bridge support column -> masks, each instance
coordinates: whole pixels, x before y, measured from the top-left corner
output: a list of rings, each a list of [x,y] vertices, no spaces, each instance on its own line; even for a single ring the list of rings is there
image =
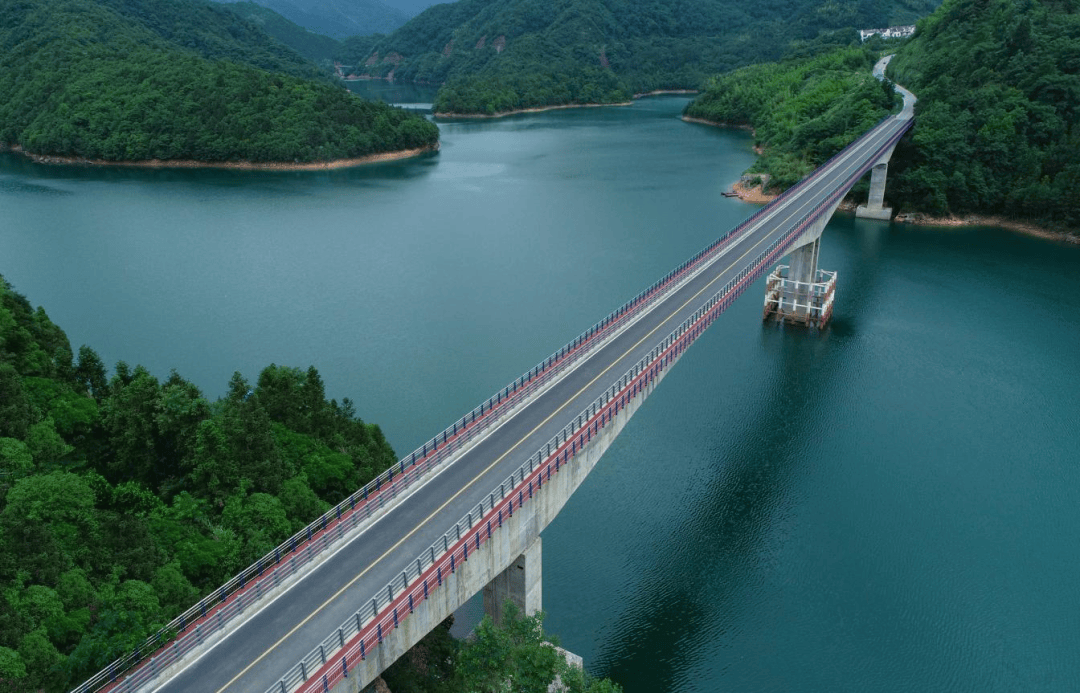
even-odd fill
[[[818,269],[821,234],[835,207],[811,227],[804,243],[788,255],[790,265],[779,265],[767,279],[763,319],[812,327],[823,328],[831,316],[836,279],[836,273]]]
[[[861,205],[857,207],[856,216],[862,218],[889,220],[893,209],[883,207],[888,165],[887,161],[876,164],[872,169],[870,191],[867,205]]]
[[[818,262],[821,239],[819,235],[812,243],[802,246],[789,255],[790,268],[790,278],[799,283],[813,283],[818,266]],[[788,288],[788,293],[795,293],[794,288]]]
[[[484,613],[490,616],[496,625],[502,626],[504,602],[508,599],[514,603],[523,615],[531,616],[542,608],[542,553],[541,538],[537,537],[521,555],[484,587],[483,592]]]

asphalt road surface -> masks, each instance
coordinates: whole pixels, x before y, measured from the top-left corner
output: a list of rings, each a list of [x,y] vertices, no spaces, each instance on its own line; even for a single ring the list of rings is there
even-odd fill
[[[757,257],[759,253],[854,173],[906,121],[893,117],[807,185],[768,213],[736,239],[703,271],[653,305],[632,326],[597,349],[547,391],[517,411],[460,459],[442,470],[343,549],[200,658],[155,690],[171,693],[264,693],[306,654],[384,586],[502,481],[699,307]],[[358,576],[348,589],[335,594]]]

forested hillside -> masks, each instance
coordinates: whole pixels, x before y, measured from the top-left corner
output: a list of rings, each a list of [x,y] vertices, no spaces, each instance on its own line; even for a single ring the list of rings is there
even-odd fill
[[[304,57],[317,63],[332,60],[334,54],[340,50],[340,42],[328,36],[310,31],[296,24],[274,11],[254,2],[243,1],[224,4],[243,19],[259,27],[268,34],[291,48]]]
[[[685,116],[715,123],[751,127],[755,130],[755,144],[763,148],[763,153],[750,171],[769,174],[769,188],[776,193],[793,185],[869,129],[892,110],[898,99],[890,83],[876,80],[871,73],[878,54],[866,46],[840,48],[814,57],[751,66],[714,78],[707,83],[705,91],[686,107]]]
[[[389,32],[405,24],[410,15],[379,0],[321,0],[317,2],[306,2],[302,0],[258,0],[258,4],[271,10],[300,26],[317,33],[337,39],[343,39],[350,36]],[[225,3],[235,0],[220,0]]]
[[[327,401],[318,371],[269,365],[252,384],[235,373],[224,398],[213,402],[175,372],[162,382],[141,367],[117,363],[111,377],[95,351],[83,345],[75,355],[64,332],[0,277],[0,691],[65,691],[129,650],[186,608],[396,461],[378,427],[358,419],[349,400]]]
[[[190,159],[205,161],[301,162],[329,160],[434,145],[438,130],[424,119],[381,104],[366,103],[349,95],[330,75],[228,9],[202,0],[41,0],[35,3],[0,0],[0,144],[21,147],[28,152],[109,160]]]
[[[941,214],[981,213],[1035,220],[1054,226],[1080,230],[1080,3],[1075,0],[948,0],[935,14],[919,23],[917,33],[893,60],[888,73],[919,96],[911,147],[899,148],[888,194],[903,209]]]
[[[937,0],[887,0],[821,5],[793,0],[766,0],[751,4],[727,0],[459,0],[455,3],[433,6],[390,35],[372,44],[347,47],[337,57],[363,75],[444,84],[435,104],[437,112],[496,112],[541,105],[625,101],[634,93],[659,89],[696,88],[710,75],[752,63],[771,60],[821,39],[822,33],[845,28],[911,22],[935,8]]]

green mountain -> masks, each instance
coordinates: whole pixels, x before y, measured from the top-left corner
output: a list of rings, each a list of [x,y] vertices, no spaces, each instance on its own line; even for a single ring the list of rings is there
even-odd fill
[[[328,36],[310,31],[290,21],[273,10],[252,2],[242,1],[224,4],[243,19],[259,27],[268,34],[291,48],[304,57],[317,63],[331,60],[340,47],[340,42]]]
[[[1036,220],[1055,226],[1080,230],[1080,71],[1080,3],[1075,0],[947,0],[937,12],[919,23],[916,34],[890,64],[889,75],[919,96],[911,147],[898,149],[898,162],[891,173],[890,196],[904,209],[943,214],[992,214]]]
[[[317,33],[337,39],[343,39],[350,36],[390,32],[405,24],[410,15],[379,0],[321,0],[317,2],[304,2],[300,0],[259,0],[257,4],[264,6],[300,26]],[[232,2],[235,0],[221,0],[225,2]]]
[[[424,119],[384,105],[368,103],[353,97],[329,74],[223,6],[199,0],[0,0],[0,143],[35,153],[109,160],[172,160],[282,162],[319,161],[434,145],[438,130]]]
[[[769,189],[778,193],[796,183],[872,127],[898,104],[891,83],[876,80],[871,70],[879,54],[866,45],[835,49],[815,56],[751,66],[718,76],[708,82],[703,93],[687,106],[684,112],[688,117],[719,124],[752,127],[756,143],[764,152],[749,171],[769,175]]]
[[[571,103],[623,101],[634,93],[662,89],[697,88],[708,76],[752,63],[776,59],[789,52],[821,40],[824,34],[841,29],[907,23],[932,11],[937,0],[873,0],[811,4],[798,0],[763,0],[752,4],[731,0],[461,0],[431,7],[396,31],[372,44],[346,45],[338,58],[362,75],[445,85],[436,101],[436,111],[493,113],[527,107]]]
[[[349,400],[327,401],[318,371],[269,365],[253,384],[235,373],[225,397],[213,402],[175,372],[161,381],[141,367],[118,363],[111,378],[95,351],[83,345],[75,355],[64,331],[0,277],[0,688],[9,693],[64,692],[129,651],[204,595],[269,551],[397,460],[378,427],[358,419]]]

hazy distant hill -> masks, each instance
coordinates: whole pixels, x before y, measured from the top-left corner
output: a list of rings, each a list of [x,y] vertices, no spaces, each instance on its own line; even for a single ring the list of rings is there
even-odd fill
[[[336,79],[225,7],[202,0],[37,0],[31,3],[0,0],[0,145],[15,145],[33,153],[110,160],[170,160],[288,162],[338,159],[431,145],[437,141],[437,128],[424,119],[384,105],[365,102],[349,94]]]
[[[272,10],[289,20],[311,31],[338,39],[356,35],[366,35],[376,33],[389,33],[407,22],[409,15],[378,0],[320,0],[308,2],[301,0],[257,0],[257,3]],[[220,0],[224,2],[232,2],[236,0]]]
[[[226,6],[248,21],[258,26],[272,36],[307,58],[316,62],[329,61],[341,46],[339,41],[328,36],[310,31],[298,25],[267,7],[252,2],[243,1],[239,2],[229,2]]]
[[[747,64],[775,59],[801,45],[822,40],[822,32],[911,22],[931,12],[939,0],[856,0],[824,3],[801,0],[761,0],[751,3],[740,0],[459,0],[455,3],[433,6],[375,44],[367,54],[342,52],[338,57],[365,75],[446,84],[436,105],[438,109],[461,112],[496,112],[537,105],[626,99],[632,92],[698,87],[707,76]],[[826,41],[846,43],[855,36],[852,30],[839,39],[826,37]]]

